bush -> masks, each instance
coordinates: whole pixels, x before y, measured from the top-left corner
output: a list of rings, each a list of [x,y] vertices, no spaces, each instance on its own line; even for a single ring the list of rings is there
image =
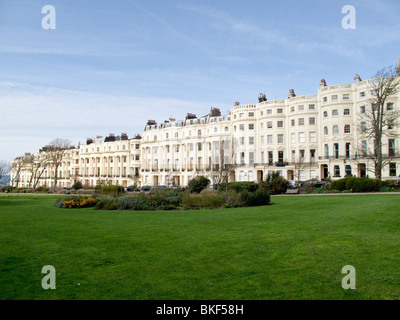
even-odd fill
[[[289,182],[278,174],[279,173],[275,173],[271,174],[268,174],[268,175],[265,181],[260,182],[260,187],[261,189],[266,191],[271,195],[280,194],[284,194],[288,188],[289,186]]]
[[[210,180],[207,178],[203,176],[199,176],[189,181],[188,186],[188,188],[189,192],[194,193],[199,193],[206,188],[207,188],[210,183]]]
[[[57,200],[56,202],[56,206],[60,208],[82,208],[93,207],[97,204],[97,199],[91,197],[85,198],[76,197],[72,198],[62,198]]]
[[[7,185],[5,186],[1,186],[0,188],[0,192],[5,192],[9,193],[14,191],[13,190],[15,189],[15,187]]]
[[[78,181],[76,181],[72,186],[72,187],[74,190],[78,190],[82,188],[82,182]]]
[[[49,192],[50,189],[46,186],[41,186],[37,188],[34,190],[37,192]]]
[[[240,196],[244,206],[248,207],[253,206],[257,206],[268,205],[270,202],[270,195],[266,190],[260,189],[254,192],[243,191]]]
[[[109,195],[118,196],[124,193],[125,192],[123,187],[122,186],[114,185],[110,185],[106,186],[100,186],[99,189],[97,185],[95,188],[95,191],[100,194]]]
[[[363,178],[355,177],[347,177],[342,179],[334,181],[330,184],[330,189],[335,189],[341,191],[346,190],[350,190],[353,192],[379,192],[382,187],[382,182],[378,179]]]
[[[257,191],[255,190],[259,189],[259,185],[257,183],[251,182],[232,182],[230,183],[222,183],[218,185],[218,190],[223,191],[234,191],[238,193],[245,191],[252,192]]]
[[[311,183],[308,183],[304,184],[302,187],[301,186],[299,190],[301,194],[304,194],[313,193],[315,189],[315,186]]]
[[[220,208],[224,206],[225,200],[223,195],[221,194],[212,194],[192,195],[188,193],[187,193],[183,196],[182,200],[182,204],[185,209],[189,209],[212,208]]]

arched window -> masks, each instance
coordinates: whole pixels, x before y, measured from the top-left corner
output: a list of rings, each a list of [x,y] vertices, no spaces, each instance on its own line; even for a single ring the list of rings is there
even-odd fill
[[[338,125],[334,125],[333,128],[333,134],[338,134],[339,133],[339,129]]]
[[[201,136],[201,130],[198,130],[198,136]]]
[[[348,124],[346,125],[345,125],[344,129],[344,133],[350,133],[350,125]]]
[[[227,127],[225,127],[225,132],[228,132],[229,130],[229,128]]]

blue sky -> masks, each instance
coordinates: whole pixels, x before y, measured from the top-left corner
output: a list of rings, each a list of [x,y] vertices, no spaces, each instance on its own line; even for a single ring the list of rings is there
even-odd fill
[[[126,132],[130,137],[142,131],[147,119],[162,121],[172,116],[181,120],[189,112],[204,116],[212,105],[227,113],[234,102],[255,103],[259,92],[266,93],[269,100],[286,98],[289,89],[294,88],[297,95],[316,94],[321,78],[325,78],[328,84],[351,83],[356,72],[364,79],[371,77],[380,68],[396,63],[400,55],[400,2],[395,0],[379,1],[366,0],[348,1],[217,1],[138,1],[118,0],[114,1],[0,0],[0,160],[9,160],[26,152],[34,152],[54,138],[69,138],[76,144],[96,135]],[[42,29],[42,7],[49,4],[56,8],[56,30]],[[342,8],[346,5],[353,5],[356,10],[356,30],[342,29]]]

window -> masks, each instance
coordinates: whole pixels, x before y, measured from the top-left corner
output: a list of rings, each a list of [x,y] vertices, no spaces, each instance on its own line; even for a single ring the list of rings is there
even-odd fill
[[[292,133],[291,136],[291,141],[292,143],[296,143],[295,134],[296,133]]]
[[[291,121],[291,125],[292,127],[295,126],[295,121],[293,118]]]
[[[260,128],[262,131],[264,126],[263,123],[260,123]]]
[[[346,157],[348,160],[351,156],[351,145],[350,143],[346,143]]]
[[[245,164],[245,154],[246,153],[242,152],[240,154],[240,162],[242,165]]]
[[[229,132],[229,127],[226,127],[224,128],[225,132]]]
[[[317,175],[316,170],[310,170],[310,179],[316,179]]]
[[[309,141],[312,142],[316,142],[316,133],[314,132],[309,132]]]
[[[268,164],[271,164],[269,165],[273,164],[273,152],[272,151],[268,151]]]
[[[304,159],[305,155],[305,150],[304,149],[300,149],[299,151],[300,155],[300,158],[303,159]]]
[[[350,115],[350,109],[344,109],[344,115]]]
[[[239,116],[239,118],[243,118],[244,117],[244,113],[240,113]]]
[[[366,122],[361,122],[361,130],[362,132],[366,132]]]
[[[254,165],[254,152],[249,152],[249,165],[252,166]]]
[[[327,111],[323,111],[325,112],[323,113],[325,118],[329,117],[328,116],[328,112]]]
[[[350,125],[348,124],[344,126],[344,133],[350,133]]]
[[[327,102],[328,100],[328,98],[327,97],[323,97],[323,102]]]
[[[393,129],[394,127],[394,120],[388,120],[387,127],[388,125],[388,129]]]
[[[264,152],[261,152],[261,162],[263,165],[265,160],[264,156]]]
[[[360,111],[363,115],[365,112],[365,106],[361,106],[360,109]]]
[[[394,156],[395,154],[395,139],[389,139],[388,142],[388,155],[390,156]]]
[[[240,171],[239,178],[240,181],[244,181],[244,171]]]
[[[339,129],[338,125],[334,125],[333,128],[333,134],[338,134],[339,133]]]
[[[350,98],[350,94],[343,94],[343,100],[349,100]]]
[[[283,113],[283,109],[282,108],[278,108],[277,111],[278,114],[282,114]]]
[[[284,152],[282,151],[278,151],[278,162],[282,163],[283,161],[284,163]]]
[[[332,101],[334,101],[338,100],[338,95],[332,95],[331,98]]]
[[[250,117],[254,117],[254,112],[249,112],[248,116]]]
[[[360,92],[360,97],[365,97],[365,92]]]
[[[367,150],[368,152],[367,147],[367,142],[368,141],[364,140],[362,142],[362,152],[364,156],[367,155]]]
[[[267,109],[267,114],[272,114],[272,109]]]
[[[217,133],[218,130],[216,126],[214,129],[215,134],[216,133]]]
[[[248,128],[250,129],[248,130],[254,130],[254,124],[249,124]]]
[[[387,111],[389,111],[393,110],[393,103],[387,103]]]
[[[304,118],[299,118],[298,121],[298,125],[304,125]]]
[[[295,111],[295,107],[293,105],[290,109],[291,112],[294,112]]]
[[[245,143],[244,137],[240,137],[240,145],[244,145]]]
[[[334,156],[337,160],[339,157],[339,145],[338,143],[334,143]]]
[[[284,141],[283,134],[278,134],[278,143],[283,143],[284,142],[283,139]]]
[[[310,104],[309,106],[309,110],[315,110],[315,105],[314,104]]]
[[[298,107],[298,111],[304,111],[304,105],[299,105]]]
[[[283,126],[283,121],[279,121],[278,120],[277,125],[278,128],[282,128]]]
[[[198,136],[201,136],[202,132],[201,134],[201,130],[198,130]]]
[[[198,151],[202,151],[202,143],[198,143]]]
[[[311,159],[315,158],[316,152],[316,150],[314,149],[310,149],[310,157]]]
[[[249,137],[249,145],[254,145],[254,137]]]
[[[309,119],[309,123],[310,125],[314,125],[315,123],[315,117],[310,117]]]
[[[261,143],[263,146],[265,142],[264,137],[265,136],[261,136]]]
[[[272,135],[268,135],[267,138],[267,142],[268,144],[272,144],[273,142],[273,136]]]
[[[332,116],[338,116],[338,111],[339,110],[336,109],[332,110]]]
[[[351,176],[352,174],[352,170],[351,165],[346,165],[345,168],[345,175],[347,176]]]
[[[244,131],[244,124],[240,124],[239,127],[239,129],[240,131]]]
[[[300,132],[302,133],[299,133],[299,141],[300,143],[305,142],[305,139],[304,132]]]
[[[396,163],[389,163],[389,175],[391,176],[395,176],[397,175],[396,170]]]
[[[292,150],[292,161],[294,162],[297,160],[295,159],[296,151],[295,150]]]
[[[329,159],[329,145],[327,144],[326,143],[324,147],[325,155],[325,159]]]
[[[263,116],[263,111],[260,111],[260,115]]]
[[[179,145],[176,145],[175,148],[175,152],[179,152]],[[157,151],[153,152],[156,153],[156,152]]]
[[[267,124],[267,128],[272,128],[272,121],[268,121]]]
[[[334,176],[336,177],[340,177],[340,169],[339,165],[335,165],[334,168]]]

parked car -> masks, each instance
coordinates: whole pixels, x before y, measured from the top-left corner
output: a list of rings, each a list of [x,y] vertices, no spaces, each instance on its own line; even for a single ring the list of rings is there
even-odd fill
[[[156,186],[154,189],[156,189],[161,190],[159,189],[163,190],[161,189],[167,189],[167,186],[161,185]]]
[[[71,187],[65,187],[62,189],[67,190],[73,190],[73,188]]]
[[[126,189],[126,191],[131,192],[135,191],[137,189],[136,186],[132,185],[134,186],[128,186]]]
[[[309,180],[303,182],[301,182],[301,186],[303,186],[307,184],[311,184],[312,185],[316,188],[321,188],[326,185],[326,181]]]
[[[142,186],[141,189],[142,192],[149,191],[152,189],[151,186]]]
[[[180,187],[175,185],[173,185],[172,184],[171,189],[180,189]]]

